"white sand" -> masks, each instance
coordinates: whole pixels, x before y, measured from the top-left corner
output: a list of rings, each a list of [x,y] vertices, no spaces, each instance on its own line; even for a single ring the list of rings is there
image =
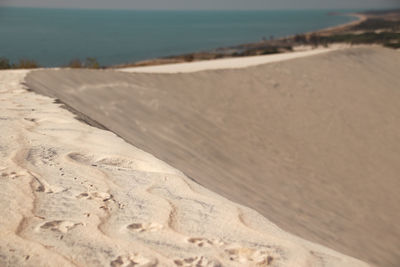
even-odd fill
[[[234,201],[253,208],[284,229],[299,236],[377,265],[397,267],[400,260],[399,250],[400,230],[400,200],[399,189],[400,157],[400,104],[399,76],[400,54],[396,51],[379,47],[358,47],[249,68],[178,74],[155,74],[84,70],[35,71],[25,80],[35,91],[57,98],[104,125],[132,144],[147,151],[185,173],[207,188]]]
[[[268,55],[231,58],[227,58],[211,60],[183,63],[159,65],[155,66],[151,66],[127,68],[115,69],[119,71],[142,73],[185,73],[196,72],[206,70],[231,69],[236,69],[283,61],[316,55],[336,50],[344,47],[347,45],[335,45],[328,48],[307,49],[306,51],[299,51]]]
[[[27,71],[0,71],[0,210],[0,266],[227,266],[368,266],[359,261],[286,233],[252,210],[229,201],[193,183],[179,171],[127,143],[113,133],[88,126],[76,120],[70,112],[62,108],[51,99],[25,90],[21,84]]]

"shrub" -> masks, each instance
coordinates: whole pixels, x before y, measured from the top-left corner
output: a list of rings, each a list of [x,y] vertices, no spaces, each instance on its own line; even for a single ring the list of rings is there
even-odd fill
[[[9,59],[2,57],[0,59],[0,69],[10,69],[11,67],[11,65]]]
[[[280,52],[279,51],[278,48],[274,47],[270,47],[272,48],[267,48],[261,51],[261,55],[275,54]]]
[[[78,59],[74,59],[72,60],[71,60],[67,66],[67,67],[72,68],[81,68],[83,67],[83,63]]]
[[[385,43],[384,46],[389,48],[400,49],[400,43]]]
[[[38,68],[39,66],[39,65],[36,61],[27,59],[20,59],[18,62],[18,63],[12,65],[12,68],[19,69],[29,69]]]
[[[321,36],[320,36],[317,34],[314,33],[310,35],[309,40],[309,41],[313,47],[317,47],[318,46],[322,43],[322,39]]]
[[[394,31],[395,31],[400,29],[400,21],[396,21],[381,19],[369,19],[367,20],[362,22],[352,27],[351,30],[362,30],[373,31],[381,29],[388,29]]]
[[[96,69],[100,68],[100,64],[98,62],[96,58],[94,58],[88,57],[87,59],[86,57],[85,67],[87,68]]]
[[[303,34],[297,34],[296,36],[295,34],[294,41],[297,43],[303,44],[307,42],[307,37]]]
[[[192,62],[194,59],[194,55],[192,54],[186,54],[188,55],[184,55],[184,61],[188,62]]]

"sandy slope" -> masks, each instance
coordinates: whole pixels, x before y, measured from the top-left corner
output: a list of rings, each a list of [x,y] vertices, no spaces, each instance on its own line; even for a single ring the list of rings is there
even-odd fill
[[[32,73],[27,80],[30,87],[40,92],[59,98],[108,127],[128,141],[176,167],[206,187],[233,200],[254,208],[284,229],[345,253],[381,266],[399,266],[400,262],[400,197],[399,190],[400,158],[400,52],[377,47],[363,47],[331,52],[319,55],[244,69],[207,71],[188,74],[134,74],[109,71],[40,71]]]
[[[188,179],[181,173],[150,155],[128,144],[113,133],[88,126],[76,120],[70,112],[62,108],[51,99],[25,90],[21,84],[27,71],[0,71],[0,211],[0,266],[204,266],[367,266],[358,261],[285,233],[254,211],[231,202],[199,186]]]

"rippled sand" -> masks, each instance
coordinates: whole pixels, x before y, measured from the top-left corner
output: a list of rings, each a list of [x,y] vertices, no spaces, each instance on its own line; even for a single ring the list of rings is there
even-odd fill
[[[234,201],[253,208],[287,231],[379,266],[398,266],[400,262],[400,204],[400,179],[400,118],[400,55],[399,51],[376,47],[355,47],[243,69],[217,70],[180,74],[160,74],[124,73],[112,71],[75,71],[69,70],[32,72],[27,79],[30,88],[57,98],[102,124],[131,143],[177,168],[207,188]]]
[[[286,233],[253,210],[234,203],[203,188],[190,180],[179,171],[169,166],[151,155],[136,148],[110,132],[89,126],[76,120],[73,115],[51,99],[26,90],[22,84],[27,71],[0,71],[0,210],[0,266],[233,266],[367,266],[361,262]]]

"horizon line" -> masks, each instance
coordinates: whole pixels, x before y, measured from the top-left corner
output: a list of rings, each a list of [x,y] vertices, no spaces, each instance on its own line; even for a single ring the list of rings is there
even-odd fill
[[[154,9],[150,8],[146,9],[124,8],[108,8],[94,7],[96,8],[88,7],[56,7],[38,6],[40,7],[34,6],[24,6],[2,5],[0,3],[0,8],[13,8],[22,9],[26,8],[31,9],[42,9],[65,10],[97,10],[102,11],[106,10],[115,11],[172,11],[188,11],[192,12],[199,11],[210,11],[208,12],[217,11],[249,11],[253,12],[262,11],[311,11],[309,10],[316,11],[330,11],[334,10],[341,11],[348,11],[352,10],[353,11],[357,10],[357,12],[363,12],[371,10],[396,10],[400,9],[396,7],[391,8],[385,7],[387,8],[361,8],[363,7],[357,8],[282,8],[260,9],[218,9],[220,8],[214,9]]]

